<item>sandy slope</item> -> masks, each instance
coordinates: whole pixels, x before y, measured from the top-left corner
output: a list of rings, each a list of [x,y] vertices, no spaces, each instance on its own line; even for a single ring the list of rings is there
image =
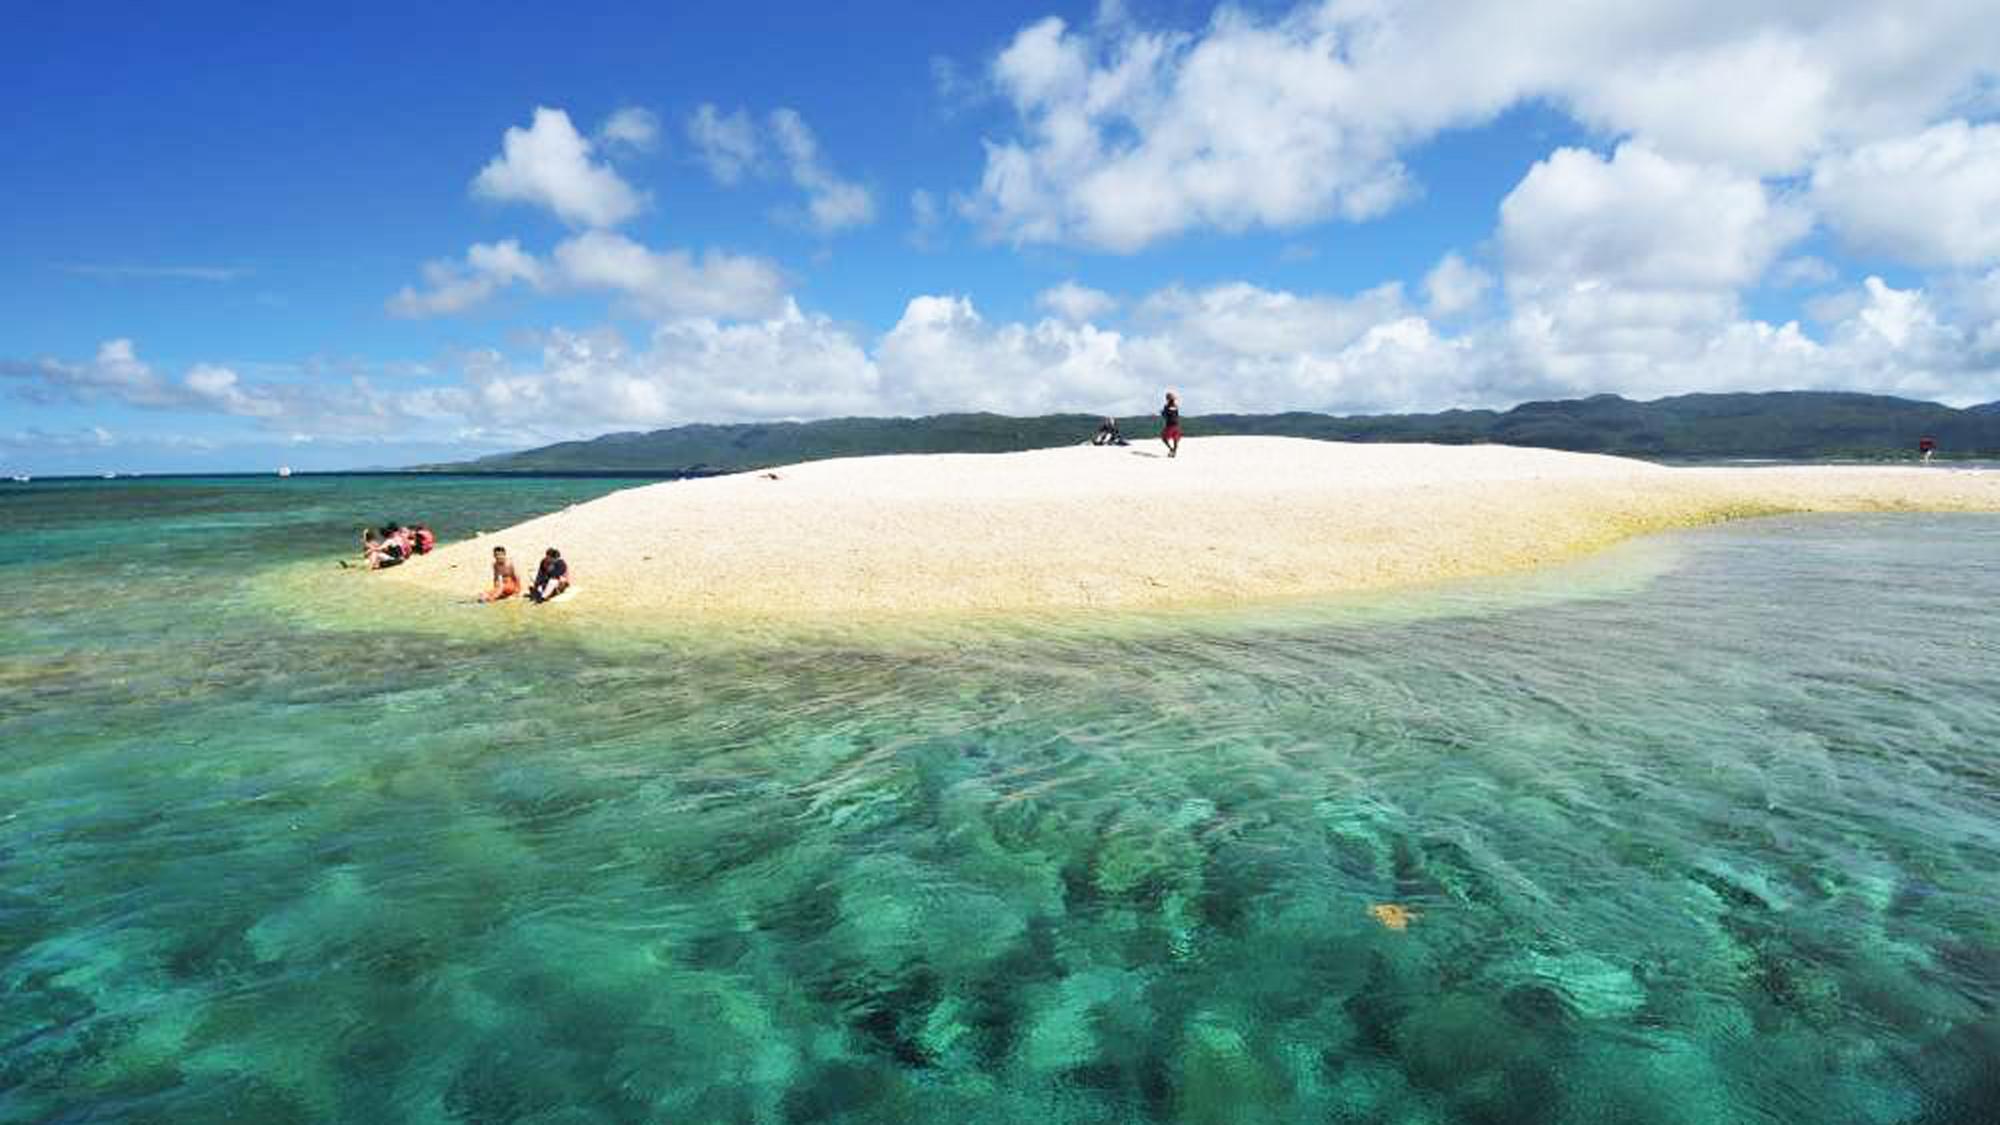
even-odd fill
[[[1189,441],[1172,461],[1153,443],[1122,449],[1080,446],[998,455],[916,455],[829,460],[746,474],[633,488],[415,559],[382,577],[463,596],[484,584],[492,545],[506,545],[525,578],[547,545],[564,551],[588,609],[682,614],[887,614],[1064,607],[1194,604],[1383,587],[1512,570],[1566,558],[1646,531],[1740,516],[1794,510],[2000,510],[2000,474],[1913,467],[1666,468],[1627,459],[1511,447],[1353,444],[1261,437],[1214,437]]]

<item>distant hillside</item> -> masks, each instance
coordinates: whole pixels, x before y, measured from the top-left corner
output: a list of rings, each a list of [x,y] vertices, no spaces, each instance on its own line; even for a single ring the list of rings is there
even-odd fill
[[[1919,436],[1934,436],[1944,456],[2000,457],[2000,402],[1963,410],[1895,397],[1823,392],[1780,392],[1749,394],[1694,394],[1638,403],[1615,395],[1522,404],[1507,411],[1457,410],[1428,414],[1339,417],[1312,413],[1189,416],[1187,435],[1255,434],[1372,442],[1496,443],[1672,460],[1686,458],[1910,458]],[[1096,430],[1097,416],[1073,414],[1019,418],[988,414],[949,414],[922,418],[849,418],[801,423],[697,424],[646,433],[618,433],[450,465],[420,466],[420,470],[729,472],[831,457],[897,453],[1004,452],[1082,442]],[[1121,418],[1121,426],[1136,441],[1157,433],[1153,416]]]

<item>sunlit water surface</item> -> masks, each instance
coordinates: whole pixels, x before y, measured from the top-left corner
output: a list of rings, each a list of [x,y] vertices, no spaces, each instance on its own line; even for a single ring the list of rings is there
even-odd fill
[[[428,517],[449,539],[601,494],[617,482],[300,480],[0,485],[10,545],[0,582],[0,1121],[901,1122],[1973,1123],[1995,1120],[2000,1069],[2000,518],[1916,516],[1773,519],[1670,536],[1527,580],[1247,613],[970,625],[921,637],[824,630],[791,638],[596,629],[525,607],[416,609],[365,574],[343,578],[341,615],[296,602],[300,570],[328,568],[363,520]],[[1400,931],[1369,913],[1386,904],[1409,912]]]

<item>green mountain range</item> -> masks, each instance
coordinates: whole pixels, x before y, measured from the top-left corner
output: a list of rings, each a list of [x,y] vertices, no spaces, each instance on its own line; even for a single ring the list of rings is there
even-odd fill
[[[1190,442],[1211,435],[1274,435],[1363,442],[1493,443],[1623,455],[1662,460],[1732,458],[1896,460],[1914,457],[1919,436],[1933,437],[1945,457],[2000,457],[2000,401],[1963,409],[1893,397],[1828,391],[1682,395],[1642,403],[1614,395],[1525,403],[1508,410],[1453,410],[1431,414],[1335,416],[1306,412],[1188,416],[1184,424]],[[798,423],[695,424],[645,433],[617,433],[458,463],[415,467],[420,471],[539,472],[624,471],[670,473],[732,472],[823,458],[895,453],[1006,452],[1083,442],[1095,432],[1099,417],[1077,414],[1013,417],[979,413],[910,418],[847,418]],[[1158,430],[1151,415],[1120,418],[1121,427],[1131,440],[1149,440]]]

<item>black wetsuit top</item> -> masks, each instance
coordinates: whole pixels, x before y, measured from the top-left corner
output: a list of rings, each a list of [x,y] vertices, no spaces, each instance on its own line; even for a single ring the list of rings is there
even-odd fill
[[[540,566],[533,584],[532,589],[538,592],[542,591],[544,587],[552,584],[558,579],[566,576],[567,570],[566,561],[561,559],[549,560],[545,559]]]
[[[1163,407],[1161,414],[1165,426],[1177,428],[1180,424],[1180,409],[1175,405]]]

